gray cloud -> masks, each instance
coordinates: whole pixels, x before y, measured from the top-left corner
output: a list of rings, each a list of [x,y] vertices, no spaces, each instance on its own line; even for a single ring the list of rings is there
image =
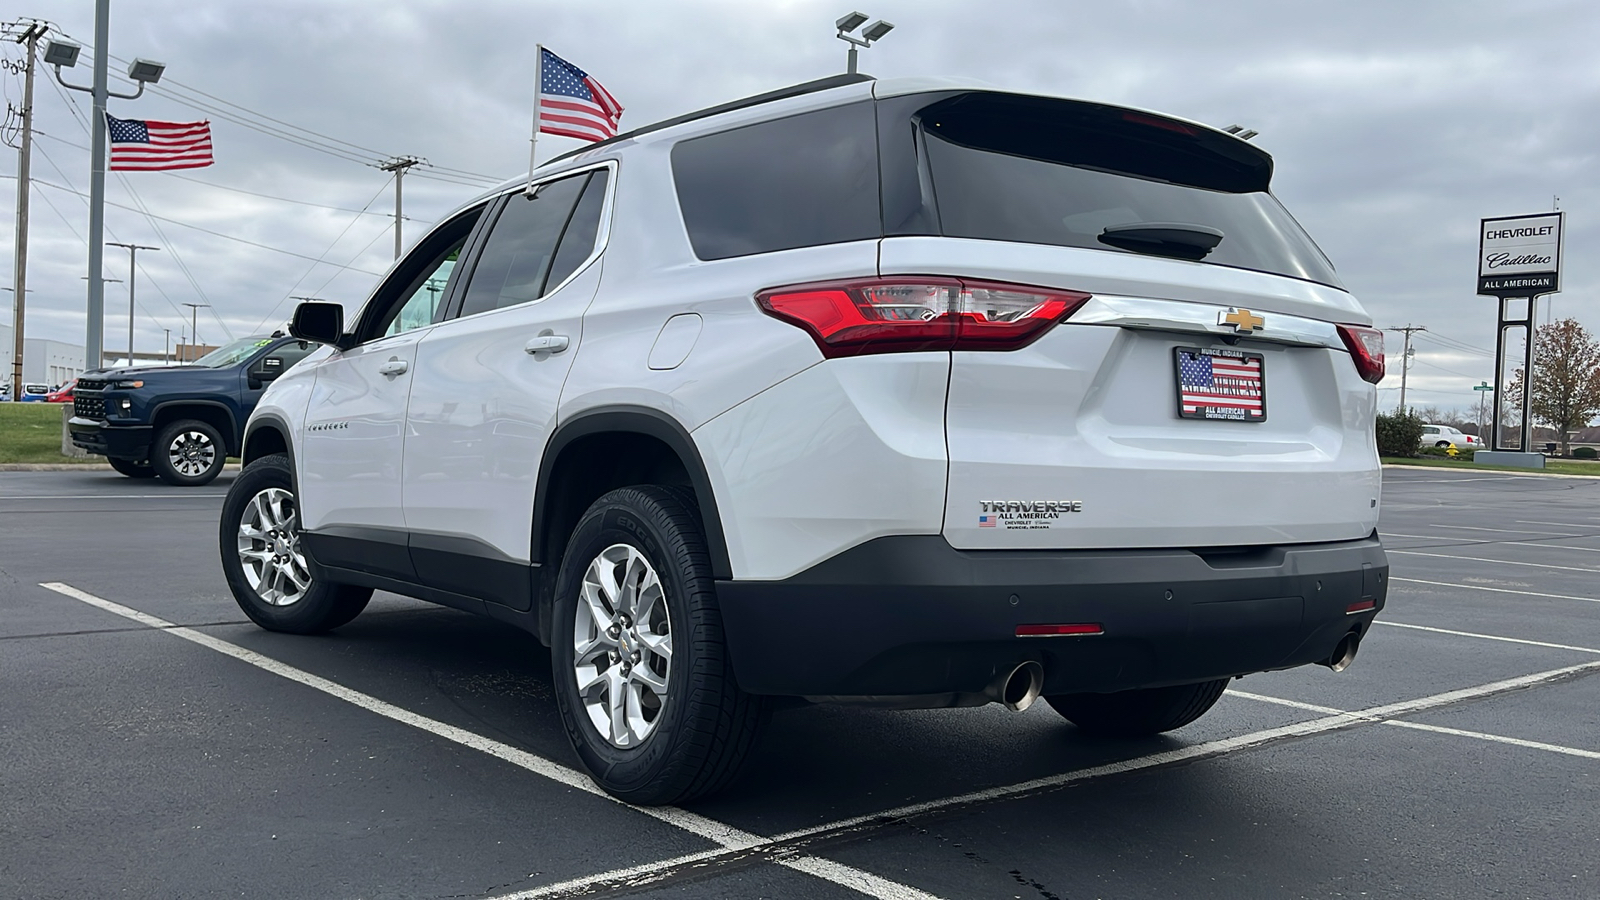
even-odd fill
[[[1118,4],[1032,0],[985,3],[872,0],[864,10],[897,23],[897,31],[863,55],[863,69],[882,76],[954,74],[1008,87],[1147,107],[1220,125],[1245,123],[1278,161],[1277,192],[1322,245],[1380,324],[1423,323],[1447,339],[1484,349],[1493,346],[1493,300],[1472,295],[1478,217],[1547,210],[1555,193],[1570,212],[1565,287],[1554,309],[1600,327],[1590,304],[1600,278],[1592,248],[1600,238],[1596,148],[1600,148],[1600,63],[1592,49],[1600,8],[1585,1],[1427,3],[1137,0]],[[600,78],[626,104],[625,128],[842,69],[844,47],[831,38],[831,21],[846,7],[816,2],[545,3],[275,2],[200,5],[174,0],[119,1],[113,12],[112,53],[164,59],[170,78],[257,112],[384,154],[415,154],[457,170],[509,177],[525,169],[533,45],[541,41]],[[171,246],[236,335],[285,319],[291,292],[360,302],[390,257],[387,175],[214,118],[218,164],[188,178],[338,208],[326,209],[220,190],[161,174],[128,175],[140,198],[157,215],[340,265],[344,270],[161,222],[162,238],[139,213],[112,208],[107,222],[121,239]],[[85,205],[71,194],[39,186],[33,210],[30,334],[81,341]],[[1418,402],[1467,407],[1476,401],[1468,386],[1490,376],[1490,359],[1423,338],[1410,382]],[[153,348],[199,296],[171,252],[141,255],[139,344]],[[38,100],[41,147],[62,171],[36,158],[35,177],[87,189],[87,137],[57,92],[41,82]],[[408,236],[476,192],[420,171],[406,182]],[[114,114],[191,120],[204,115],[158,96],[112,106]],[[92,3],[42,10],[81,41],[92,37]],[[123,286],[108,286],[108,344],[125,341]],[[126,257],[108,253],[108,275],[126,278]],[[577,145],[545,136],[541,158]],[[114,177],[110,200],[137,205]],[[219,325],[202,323],[201,337],[218,337]],[[1382,385],[1391,403],[1398,377]]]

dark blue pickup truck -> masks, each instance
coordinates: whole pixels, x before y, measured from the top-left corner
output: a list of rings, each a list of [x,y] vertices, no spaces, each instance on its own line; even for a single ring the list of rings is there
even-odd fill
[[[210,483],[221,471],[227,457],[239,455],[244,426],[267,384],[317,348],[316,344],[277,334],[234,341],[185,366],[129,368],[88,372],[79,377],[74,394],[74,413],[67,426],[75,446],[106,457],[116,471],[133,478],[157,477],[172,485],[195,486]]]

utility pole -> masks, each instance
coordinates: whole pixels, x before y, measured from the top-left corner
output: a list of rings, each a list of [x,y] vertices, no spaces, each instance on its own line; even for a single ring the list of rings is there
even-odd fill
[[[425,164],[425,160],[414,156],[392,157],[391,159],[377,165],[380,170],[393,173],[395,181],[394,246],[394,258],[399,259],[402,249],[402,188],[403,176],[408,169],[416,165]]]
[[[1405,336],[1402,358],[1402,379],[1399,410],[1401,414],[1405,414],[1408,408],[1406,404],[1407,378],[1412,354],[1411,341],[1413,333],[1427,331],[1425,326],[1414,326],[1409,324],[1405,326],[1391,327],[1385,330],[1396,332],[1403,332]]]
[[[13,307],[14,349],[10,376],[13,399],[20,399],[23,365],[28,225],[30,190],[30,175],[35,63],[38,41],[48,29],[44,23],[35,21],[16,37],[17,42],[26,44],[26,58],[19,152],[14,266]]]
[[[194,355],[199,345],[197,334],[197,312],[198,308],[211,308],[210,304],[186,302],[181,304],[191,308],[191,323],[190,336],[191,356]],[[193,363],[194,359],[191,359],[187,361]]]
[[[164,328],[164,349],[163,354],[164,362],[171,363],[170,346],[170,329]]]
[[[130,251],[129,304],[128,358],[130,367],[134,365],[133,358],[134,348],[135,276],[136,254],[139,249],[150,250],[158,250],[162,248],[118,242],[107,242],[108,245],[126,248]]]

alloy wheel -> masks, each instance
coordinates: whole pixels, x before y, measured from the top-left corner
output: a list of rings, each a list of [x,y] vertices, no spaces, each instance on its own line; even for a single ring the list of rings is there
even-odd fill
[[[174,471],[185,477],[196,477],[208,471],[216,460],[216,447],[209,435],[197,430],[186,430],[174,437],[168,448],[168,458]]]
[[[597,732],[616,748],[636,748],[654,732],[668,698],[668,682],[673,649],[671,626],[662,583],[646,556],[627,544],[613,544],[593,559],[587,568],[581,585],[574,624],[574,667],[579,698]]]
[[[273,606],[288,606],[300,600],[311,586],[311,578],[304,555],[300,552],[297,510],[293,494],[281,488],[271,487],[259,491],[246,507],[239,524],[237,546],[245,578],[251,589],[266,603]]]

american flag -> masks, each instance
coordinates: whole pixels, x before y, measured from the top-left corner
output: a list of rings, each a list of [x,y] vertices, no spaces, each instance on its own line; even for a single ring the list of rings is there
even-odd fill
[[[209,121],[178,123],[150,120],[123,120],[106,114],[111,150],[109,169],[113,171],[168,170],[205,167],[214,164]]]
[[[997,520],[997,516],[979,516],[979,527],[996,527]]]
[[[1261,357],[1187,349],[1178,349],[1178,368],[1182,412],[1190,417],[1256,420],[1264,419],[1264,399]]]
[[[540,132],[592,141],[599,141],[615,137],[623,108],[599,82],[580,69],[540,46],[541,64],[538,101],[539,111],[538,128]]]

